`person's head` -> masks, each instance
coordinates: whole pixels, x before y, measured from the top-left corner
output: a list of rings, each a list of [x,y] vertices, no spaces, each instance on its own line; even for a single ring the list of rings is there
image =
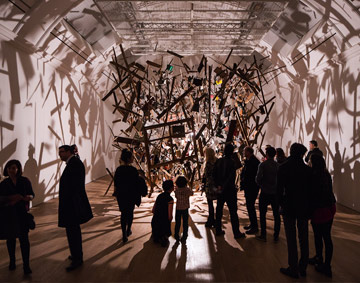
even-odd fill
[[[71,145],[71,150],[72,154],[76,154],[74,155],[78,154],[78,149],[76,144],[72,144],[74,145]]]
[[[271,147],[267,147],[265,151],[266,155],[268,159],[274,159],[275,155],[276,155],[276,151],[274,147],[270,146]]]
[[[282,148],[276,148],[276,154],[277,158],[281,158],[285,157],[285,154]]]
[[[128,164],[132,163],[133,159],[133,155],[132,152],[125,148],[124,150],[123,148],[120,159],[125,163]]]
[[[299,143],[293,143],[290,148],[290,156],[294,157],[298,157],[302,158],[306,152],[307,150],[305,146]]]
[[[244,155],[248,160],[254,153],[254,151],[252,147],[248,146],[246,146],[244,150]]]
[[[70,156],[73,155],[71,148],[71,146],[67,145],[63,145],[59,147],[59,153],[58,151],[61,160],[63,161],[67,161]]]
[[[234,150],[234,146],[230,143],[228,144],[226,144],[224,150],[224,155],[227,156],[231,156],[233,154]]]
[[[322,172],[326,171],[326,164],[324,158],[321,156],[316,154],[312,154],[310,157],[310,161],[309,164],[314,170],[314,171],[318,172]]]
[[[312,140],[309,142],[309,146],[310,150],[314,150],[313,149],[318,147],[318,144],[316,140]]]
[[[16,178],[22,175],[22,166],[20,162],[21,161],[15,160],[10,160],[6,163],[3,174],[5,176],[14,177]]]
[[[177,187],[180,188],[186,187],[188,181],[187,180],[184,176],[178,176],[176,180],[176,182],[175,182]]]
[[[162,187],[165,193],[166,192],[171,192],[173,190],[174,186],[174,184],[172,180],[167,180],[163,182]]]
[[[205,157],[206,161],[211,163],[215,163],[216,159],[215,151],[212,148],[208,147],[205,150]]]

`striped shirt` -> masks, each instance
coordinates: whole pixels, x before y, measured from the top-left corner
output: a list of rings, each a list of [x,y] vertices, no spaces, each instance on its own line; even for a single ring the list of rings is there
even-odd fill
[[[190,207],[189,198],[192,194],[193,196],[193,192],[190,188],[186,187],[182,187],[184,188],[177,188],[175,191],[175,196],[177,200],[176,205],[176,210],[184,210],[189,208]]]

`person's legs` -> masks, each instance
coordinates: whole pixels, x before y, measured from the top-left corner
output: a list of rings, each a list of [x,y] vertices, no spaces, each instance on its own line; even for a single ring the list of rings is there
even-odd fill
[[[257,232],[258,228],[257,216],[256,213],[255,204],[259,190],[258,188],[251,188],[246,191],[245,190],[246,205],[249,217],[250,222],[251,230],[246,232],[250,234],[251,232],[249,231],[255,232]]]
[[[274,240],[277,241],[279,236],[281,223],[280,215],[279,210],[279,204],[277,195],[273,195],[270,203],[272,208],[274,220]]]
[[[6,241],[9,257],[10,260],[9,267],[10,270],[14,270],[16,267],[16,259],[15,255],[16,243],[16,238],[12,238],[14,239],[7,239],[7,241]]]
[[[224,203],[225,201],[223,196],[222,195],[218,197],[216,209],[216,232],[217,234],[222,233],[222,221],[223,211]]]
[[[30,249],[30,244],[28,236],[28,233],[24,233],[24,234],[19,236],[20,246],[22,255],[24,272],[25,274],[31,273],[31,270],[29,265]]]
[[[283,218],[284,224],[287,243],[288,253],[288,262],[289,266],[292,271],[297,273],[298,271],[298,253],[297,249],[296,230],[296,218],[292,216],[286,215],[284,215]]]
[[[187,239],[188,235],[188,222],[189,214],[188,209],[182,211],[183,225],[183,234],[182,239],[185,240]]]
[[[332,220],[326,223],[322,224],[323,226],[322,234],[323,236],[325,247],[325,265],[330,267],[333,253],[333,245],[331,237],[331,231],[333,220],[332,218]]]
[[[232,229],[234,236],[236,237],[240,236],[239,223],[239,221],[237,211],[237,197],[236,193],[237,192],[233,193],[226,198],[226,202],[229,210]]]
[[[130,236],[132,233],[131,228],[133,221],[134,212],[135,206],[134,204],[130,204],[127,213],[127,228],[126,233],[127,231],[127,236]]]
[[[66,227],[66,231],[69,247],[73,261],[82,261],[83,259],[82,244],[82,238],[80,225],[74,225]]]
[[[323,262],[323,257],[322,252],[323,254],[323,248],[322,233],[321,224],[316,224],[312,223],[313,232],[314,236],[314,240],[316,253],[315,257],[310,260],[309,263],[312,264],[318,264]]]
[[[212,227],[210,226],[214,225],[215,220],[214,213],[215,213],[214,209],[213,200],[210,200],[212,199],[207,198],[208,208],[208,213],[209,213],[207,222],[206,223],[206,227]]]
[[[180,210],[176,210],[175,217],[175,232],[174,236],[176,240],[179,240],[180,239],[179,234],[181,223],[181,212]]]
[[[306,275],[306,270],[309,258],[309,253],[308,232],[308,220],[306,217],[302,217],[297,219],[298,238],[299,238],[300,250],[301,256],[299,262],[299,268],[300,274],[305,275]]]
[[[267,197],[264,193],[261,193],[259,197],[259,205],[260,217],[261,235],[262,237],[266,237],[266,218],[267,208],[268,204]]]

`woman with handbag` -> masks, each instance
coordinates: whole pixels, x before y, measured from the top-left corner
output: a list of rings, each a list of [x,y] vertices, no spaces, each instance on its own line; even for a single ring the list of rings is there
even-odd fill
[[[212,228],[210,227],[215,227],[215,219],[214,215],[215,215],[213,202],[217,197],[217,193],[213,177],[213,171],[215,163],[217,159],[215,155],[215,151],[211,148],[209,147],[205,149],[205,155],[206,163],[204,172],[202,180],[203,182],[206,196],[208,205],[209,214],[207,222],[205,223],[205,227]]]
[[[9,270],[14,270],[16,267],[15,248],[16,250],[16,238],[19,238],[23,262],[23,266],[24,274],[28,274],[32,273],[29,264],[30,248],[30,244],[28,236],[29,228],[34,228],[34,223],[32,215],[28,213],[29,207],[29,202],[33,199],[34,195],[30,181],[25,177],[22,176],[22,168],[21,163],[17,160],[11,160],[6,163],[3,175],[9,177],[0,182],[0,197],[5,200],[0,207],[0,239],[7,239],[7,247],[10,259]]]

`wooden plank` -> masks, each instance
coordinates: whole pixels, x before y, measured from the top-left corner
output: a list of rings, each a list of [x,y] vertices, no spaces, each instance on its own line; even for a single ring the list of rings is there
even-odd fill
[[[190,118],[186,119],[183,119],[169,122],[157,124],[156,125],[144,126],[145,131],[146,130],[149,130],[158,128],[166,126],[174,125],[188,122],[188,121],[192,119]]]
[[[180,101],[192,91],[192,90],[196,87],[192,86],[181,95],[177,98],[175,100],[169,107],[160,113],[157,117],[159,120],[162,117],[169,111]]]

